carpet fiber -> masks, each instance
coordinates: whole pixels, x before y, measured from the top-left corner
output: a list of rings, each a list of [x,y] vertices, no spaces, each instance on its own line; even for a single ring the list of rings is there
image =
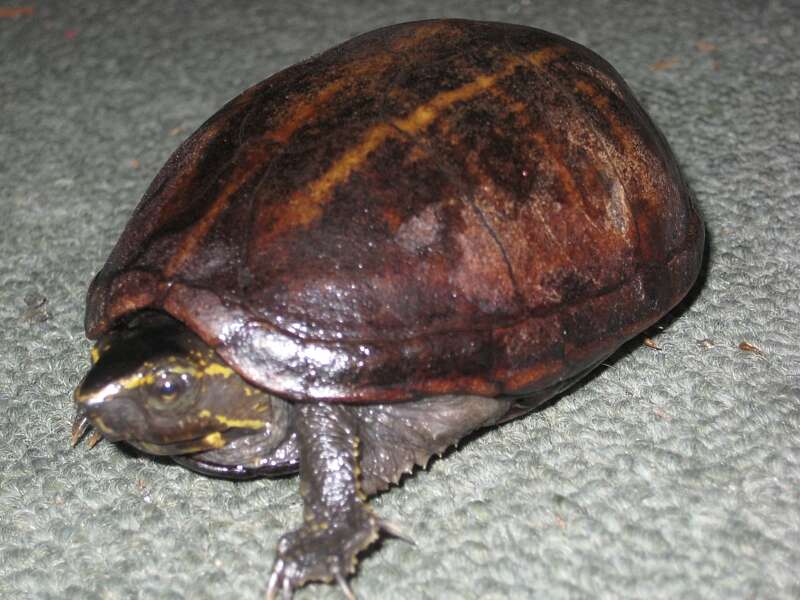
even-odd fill
[[[373,501],[380,515],[403,524],[416,547],[391,538],[364,558],[353,586],[361,599],[642,598],[799,598],[800,549],[800,258],[800,54],[800,6],[795,2],[698,2],[432,1],[306,3],[141,1],[116,3],[76,1],[0,7],[0,534],[0,598],[260,598],[279,535],[300,521],[296,478],[238,483],[209,479],[106,443],[68,449],[72,390],[88,363],[88,343],[81,332],[85,290],[151,178],[181,140],[233,95],[277,70],[363,31],[394,22],[442,16],[511,21],[555,31],[593,48],[620,70],[674,147],[706,220],[709,240],[706,270],[695,292],[665,322],[648,333],[660,351],[636,339],[586,383],[535,415],[487,432]],[[297,594],[298,599],[341,598],[339,590],[316,585]]]

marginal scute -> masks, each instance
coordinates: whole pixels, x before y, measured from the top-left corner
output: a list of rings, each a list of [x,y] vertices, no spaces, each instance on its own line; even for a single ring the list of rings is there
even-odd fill
[[[522,26],[444,20],[400,25],[365,34],[257,84],[227,104],[178,149],[153,182],[88,294],[86,324],[88,336],[98,337],[138,310],[161,309],[186,324],[252,384],[291,399],[364,403],[402,401],[435,394],[536,395],[574,377],[661,317],[687,293],[699,271],[704,239],[703,225],[669,146],[615,70],[589,50],[558,36]]]

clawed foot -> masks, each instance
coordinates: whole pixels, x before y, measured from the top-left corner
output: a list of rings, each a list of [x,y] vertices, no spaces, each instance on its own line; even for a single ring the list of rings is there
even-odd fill
[[[277,555],[267,590],[267,600],[291,600],[294,590],[309,582],[317,581],[330,583],[337,582],[348,600],[356,599],[345,578],[354,572],[357,562],[357,555],[378,538],[379,521],[366,506],[360,508],[333,523],[321,522],[311,522],[281,538],[277,550]]]
[[[277,559],[270,580],[266,598],[269,600],[277,600],[279,592],[281,595],[281,600],[291,600],[295,589],[303,585],[305,582],[292,583],[292,577],[287,571],[289,570],[281,559]],[[340,571],[338,567],[334,566],[331,571],[331,575],[338,583],[344,595],[347,600],[357,600],[345,577]]]
[[[347,576],[354,572],[357,561],[357,554],[377,539],[380,531],[413,545],[417,545],[395,522],[379,520],[367,510],[368,515],[366,529],[362,529],[355,535],[347,537],[347,528],[337,524],[334,528],[323,528],[313,525],[307,525],[282,537],[278,545],[277,556],[269,582],[266,600],[291,600],[294,590],[309,582],[316,581],[331,583],[335,581],[339,586],[347,600],[357,600],[347,581]]]

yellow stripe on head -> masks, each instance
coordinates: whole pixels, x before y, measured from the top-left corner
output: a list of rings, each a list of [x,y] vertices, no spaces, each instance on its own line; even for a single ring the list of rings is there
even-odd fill
[[[257,430],[262,428],[265,426],[265,422],[255,419],[243,419],[229,418],[222,415],[214,415],[214,417],[219,423],[228,427],[237,428],[244,428]]]
[[[221,376],[225,378],[229,377],[235,374],[234,370],[222,364],[218,363],[212,363],[204,368],[202,372],[203,374],[211,376]]]
[[[202,441],[209,446],[213,448],[223,448],[226,444],[225,440],[220,432],[213,432],[203,437]]]
[[[154,383],[155,379],[152,374],[143,374],[138,372],[133,375],[119,380],[119,385],[123,388],[129,390],[135,389],[140,387],[143,385],[150,385]]]

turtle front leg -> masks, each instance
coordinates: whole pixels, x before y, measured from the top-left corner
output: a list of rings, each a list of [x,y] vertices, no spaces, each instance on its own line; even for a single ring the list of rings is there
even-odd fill
[[[379,521],[368,505],[360,487],[358,457],[358,420],[352,408],[338,404],[320,403],[316,404],[300,404],[296,407],[294,424],[300,452],[300,492],[304,503],[303,526],[283,536],[277,545],[277,554],[267,592],[268,600],[276,599],[279,593],[285,599],[291,598],[293,590],[313,581],[338,582],[348,597],[353,597],[345,578],[355,570],[358,554],[378,538]]]

